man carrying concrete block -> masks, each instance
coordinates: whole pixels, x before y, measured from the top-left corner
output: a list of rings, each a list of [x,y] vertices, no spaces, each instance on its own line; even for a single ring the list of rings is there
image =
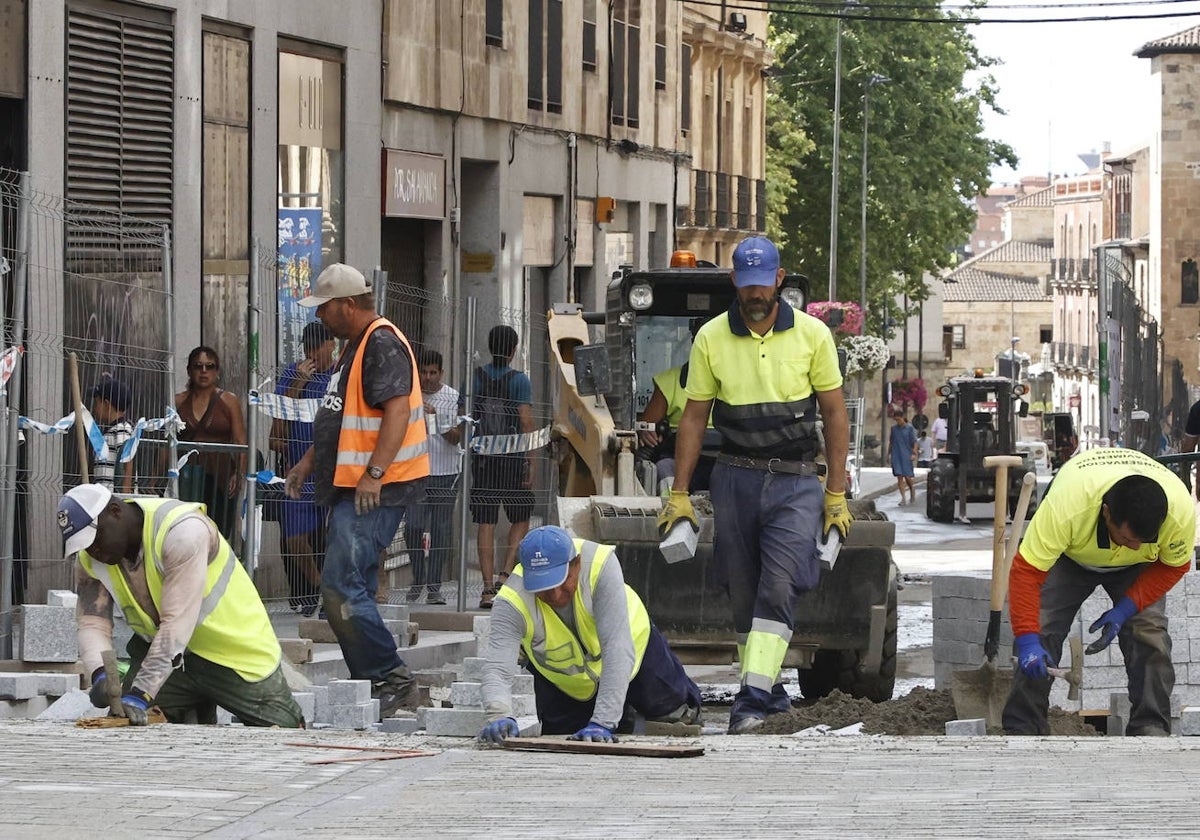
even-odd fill
[[[519,544],[519,563],[495,598],[489,630],[489,643],[482,679],[482,698],[490,722],[480,732],[479,740],[497,744],[519,733],[512,711],[510,686],[520,649],[524,649],[534,680],[535,706],[545,734],[566,734],[577,741],[613,742],[627,704],[647,719],[692,724],[699,720],[701,693],[650,619],[640,597],[626,585],[612,546],[574,539],[561,527],[545,526],[532,530]]]
[[[150,705],[158,705],[170,722],[216,723],[216,706],[224,707],[248,725],[300,728],[304,722],[281,669],[281,648],[254,584],[213,522],[202,513],[200,505],[159,498],[117,499],[104,485],[86,484],[70,489],[58,504],[58,523],[65,542],[65,557],[77,556],[77,613],[80,657],[93,682],[91,699],[98,708],[109,705],[107,680],[119,678],[103,668],[103,654],[113,647],[113,603],[119,603],[134,634],[127,647],[132,663],[122,685],[120,706],[131,725],[146,725]]]

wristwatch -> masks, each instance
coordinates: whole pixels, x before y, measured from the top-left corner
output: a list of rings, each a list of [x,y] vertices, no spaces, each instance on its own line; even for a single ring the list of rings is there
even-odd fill
[[[385,472],[383,468],[376,466],[368,466],[366,470],[367,474],[373,479],[378,480],[382,478]]]

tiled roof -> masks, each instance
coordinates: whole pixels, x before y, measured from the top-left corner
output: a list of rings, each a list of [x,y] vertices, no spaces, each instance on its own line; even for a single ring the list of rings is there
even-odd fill
[[[1028,241],[1024,240],[1008,240],[984,252],[964,263],[963,267],[969,266],[984,269],[979,263],[997,262],[1012,263],[1045,263],[1049,270],[1049,263],[1053,256],[1053,240]]]
[[[1008,203],[1005,207],[1052,207],[1052,202],[1053,188],[1049,186],[1020,197]]]
[[[1151,58],[1158,55],[1167,54],[1200,53],[1200,26],[1195,26],[1166,37],[1148,42],[1134,53],[1137,58]]]
[[[1008,274],[984,271],[977,268],[964,266],[946,276],[943,291],[943,301],[948,302],[1044,301],[1049,302],[1052,297],[1045,295],[1042,280]]]

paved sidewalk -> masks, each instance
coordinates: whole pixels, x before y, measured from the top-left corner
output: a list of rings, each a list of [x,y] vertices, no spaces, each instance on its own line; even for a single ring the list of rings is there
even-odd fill
[[[61,724],[2,722],[0,751],[6,758],[0,781],[0,837],[10,840],[117,836],[147,838],[429,838],[468,837],[676,838],[744,836],[785,837],[971,838],[1141,836],[1193,838],[1200,813],[1192,782],[1200,772],[1200,739],[1038,738],[942,738],[705,736],[705,757],[671,760],[476,750],[470,740],[165,725],[136,730],[84,730]],[[438,751],[434,757],[310,766],[339,752],[286,746],[289,741],[422,748]],[[1096,768],[1120,767],[1117,776]]]

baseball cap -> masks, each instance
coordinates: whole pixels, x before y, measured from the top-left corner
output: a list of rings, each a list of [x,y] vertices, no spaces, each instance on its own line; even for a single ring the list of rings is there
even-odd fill
[[[65,542],[64,556],[68,558],[80,551],[89,548],[95,540],[97,531],[95,524],[96,520],[108,504],[112,497],[112,493],[107,487],[97,484],[83,484],[72,488],[63,496],[58,505],[57,520]]]
[[[93,388],[91,397],[105,399],[116,409],[123,412],[128,409],[130,400],[130,393],[124,384],[118,380],[111,378],[106,378]]]
[[[530,531],[520,544],[519,551],[524,587],[528,592],[537,592],[555,588],[567,579],[569,562],[576,556],[574,543],[569,533],[559,526],[543,526]]]
[[[371,292],[372,288],[362,273],[347,264],[335,263],[324,269],[318,277],[312,293],[299,301],[299,305],[305,307],[316,307],[333,299],[351,297]]]
[[[780,257],[775,244],[765,237],[748,237],[738,244],[733,254],[733,263],[734,285],[739,288],[750,286],[776,286]]]

